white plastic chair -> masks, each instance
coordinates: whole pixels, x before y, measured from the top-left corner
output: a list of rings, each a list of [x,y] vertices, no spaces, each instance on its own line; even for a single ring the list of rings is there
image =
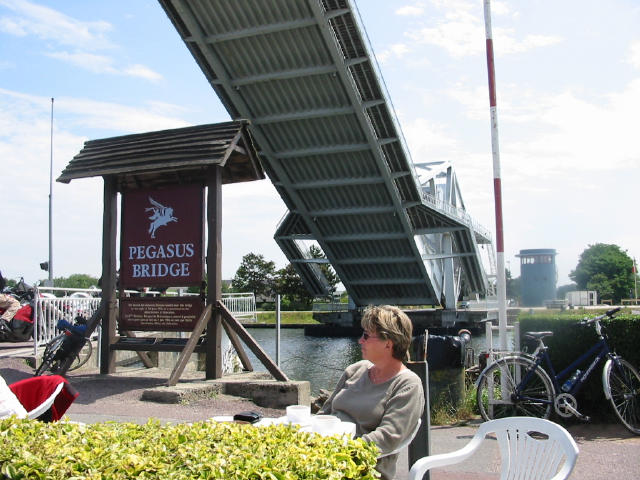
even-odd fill
[[[470,442],[463,448],[450,453],[428,456],[416,461],[409,471],[409,480],[421,480],[425,472],[431,469],[460,463],[472,455],[478,448],[488,434],[495,433],[499,445],[501,457],[501,480],[562,480],[568,478],[576,463],[578,454],[578,447],[572,437],[562,426],[547,420],[531,417],[510,417],[488,421],[482,424]]]
[[[400,444],[394,450],[384,454],[381,454],[378,459],[398,453],[403,449],[408,446],[415,437],[421,425],[421,419],[419,418],[415,427],[411,435]]]

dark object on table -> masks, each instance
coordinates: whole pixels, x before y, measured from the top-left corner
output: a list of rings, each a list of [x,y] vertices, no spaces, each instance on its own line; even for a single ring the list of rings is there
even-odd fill
[[[262,419],[262,415],[260,413],[252,411],[244,411],[234,415],[233,418],[234,421],[241,421],[251,423],[255,423]]]

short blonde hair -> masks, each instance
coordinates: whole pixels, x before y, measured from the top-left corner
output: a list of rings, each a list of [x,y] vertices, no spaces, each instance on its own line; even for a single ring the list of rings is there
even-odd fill
[[[409,359],[408,351],[412,340],[412,322],[404,312],[396,307],[387,305],[375,306],[370,305],[364,310],[361,322],[362,329],[375,333],[385,340],[391,340],[393,345],[392,356],[397,359],[404,361]]]

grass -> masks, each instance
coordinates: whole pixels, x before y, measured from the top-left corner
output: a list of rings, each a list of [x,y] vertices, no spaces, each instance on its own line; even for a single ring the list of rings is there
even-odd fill
[[[318,324],[321,323],[313,319],[313,313],[310,311],[281,311],[281,324]],[[257,312],[257,322],[265,324],[276,324],[276,315],[274,311]]]
[[[473,419],[477,418],[479,414],[476,405],[476,387],[472,385],[465,388],[465,395],[461,403],[457,406],[445,392],[431,406],[431,425],[449,425],[465,423]]]

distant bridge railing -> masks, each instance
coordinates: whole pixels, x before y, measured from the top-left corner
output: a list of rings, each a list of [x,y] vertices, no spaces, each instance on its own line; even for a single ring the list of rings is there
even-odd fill
[[[443,212],[459,220],[470,228],[475,232],[477,232],[490,241],[492,237],[491,232],[472,218],[465,210],[443,201],[430,194],[424,192],[422,193],[423,199],[435,209]]]
[[[349,311],[349,304],[347,303],[331,302],[333,303],[314,303],[312,306],[312,312],[326,313],[331,312],[345,312]]]

